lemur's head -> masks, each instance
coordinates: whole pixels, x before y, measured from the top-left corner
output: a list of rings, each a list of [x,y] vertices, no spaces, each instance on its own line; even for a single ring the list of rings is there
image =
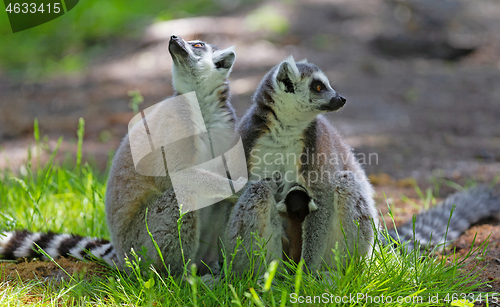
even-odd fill
[[[343,107],[346,103],[346,99],[335,91],[331,86],[327,77],[316,65],[309,63],[305,60],[295,63],[293,57],[289,57],[277,66],[272,69],[262,81],[258,91],[255,93],[255,99],[258,103],[262,103],[285,116],[289,115],[292,118],[296,118],[301,115],[309,115],[314,116],[321,113],[336,111]]]
[[[216,46],[198,40],[190,41],[184,41],[182,38],[172,35],[169,42],[169,51],[173,60],[173,86],[178,94],[182,94],[194,91],[198,91],[208,87],[212,90],[219,85],[224,83],[229,75],[235,60],[236,55],[232,47],[222,50]]]

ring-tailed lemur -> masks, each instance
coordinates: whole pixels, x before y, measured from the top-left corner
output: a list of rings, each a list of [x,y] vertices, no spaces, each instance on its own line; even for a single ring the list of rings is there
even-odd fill
[[[246,242],[250,242],[253,231],[269,241],[267,245],[269,257],[282,258],[282,251],[295,261],[303,258],[309,269],[319,268],[323,259],[332,266],[331,250],[337,246],[342,254],[354,251],[355,245],[359,254],[371,253],[374,237],[372,222],[379,219],[372,196],[373,191],[359,163],[353,158],[351,149],[342,139],[338,133],[321,114],[337,110],[344,106],[346,99],[338,94],[331,86],[326,76],[316,65],[305,62],[296,63],[291,57],[269,71],[263,79],[253,97],[253,104],[237,126],[245,148],[249,174],[249,180],[253,181],[234,207],[225,236],[226,245],[232,248],[237,237],[241,236]],[[236,259],[235,268],[245,268],[248,260],[242,252]]]
[[[145,227],[145,212],[148,207],[148,226],[165,259],[165,263],[173,274],[182,272],[184,267],[183,257],[200,265],[201,261],[208,263],[218,260],[217,242],[223,231],[229,212],[225,203],[221,202],[205,208],[187,213],[183,218],[180,233],[182,241],[183,255],[180,248],[177,221],[180,215],[179,209],[169,176],[163,177],[142,176],[135,170],[128,136],[126,136],[119,147],[113,161],[107,185],[106,198],[106,211],[107,223],[111,234],[112,244],[95,239],[67,235],[43,234],[32,234],[25,232],[10,232],[0,239],[0,255],[9,258],[15,258],[35,255],[32,250],[33,242],[37,243],[52,257],[69,254],[82,259],[86,254],[83,249],[111,264],[115,262],[119,269],[124,268],[124,257],[133,249],[139,253],[144,245],[147,249],[147,259],[151,261],[156,268],[162,270],[164,266]],[[201,41],[187,41],[172,35],[169,44],[169,51],[173,60],[173,86],[177,95],[195,91],[207,130],[216,129],[227,131],[225,135],[216,135],[226,144],[232,141],[231,131],[235,132],[235,113],[229,101],[229,89],[228,78],[235,60],[235,54],[232,48],[220,50],[215,46]],[[206,182],[207,191],[202,191],[206,197],[216,197],[225,196],[226,191],[219,191],[220,187],[216,182],[224,182],[227,186],[228,178],[213,173],[189,169],[194,173],[191,180],[200,180]],[[187,158],[195,160],[199,158],[198,151],[210,150],[210,145],[202,143],[207,140],[194,138]],[[233,182],[235,188],[239,189],[245,184],[239,180]],[[187,161],[193,165],[200,164],[196,161]],[[170,135],[177,131],[168,131]],[[189,125],[182,125],[183,129]]]
[[[225,235],[225,246],[231,250],[235,248],[238,236],[242,238],[246,250],[250,251],[254,232],[268,241],[266,258],[290,259],[297,262],[302,258],[309,269],[318,269],[323,261],[332,268],[335,262],[331,249],[337,249],[341,257],[354,252],[361,255],[370,253],[374,242],[374,231],[378,226],[378,215],[373,199],[373,190],[363,170],[349,147],[333,127],[321,114],[338,110],[345,104],[346,100],[332,89],[327,78],[316,65],[301,61],[296,64],[291,57],[268,72],[261,82],[253,97],[253,103],[239,124],[238,129],[244,143],[250,180],[247,188],[233,209]],[[473,223],[500,210],[500,200],[483,187],[452,195],[443,204],[417,217],[416,238],[429,241],[432,231],[435,243],[444,236],[452,204],[456,206],[446,241],[454,240]],[[233,269],[240,272],[248,268],[249,260],[245,251],[240,251],[235,257]],[[413,229],[410,221],[398,229],[402,239],[411,240],[413,236]],[[477,208],[472,214],[469,210],[474,204]],[[390,230],[390,235],[397,239],[397,234]]]

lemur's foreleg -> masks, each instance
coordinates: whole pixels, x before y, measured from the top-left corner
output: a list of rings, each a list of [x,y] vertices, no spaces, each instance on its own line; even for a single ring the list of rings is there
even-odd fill
[[[255,271],[258,275],[260,261],[256,255],[261,249],[260,243],[265,242],[264,248],[266,261],[282,258],[282,220],[276,207],[276,202],[274,198],[274,190],[272,181],[261,180],[256,182],[249,182],[241,196],[231,212],[225,235],[225,248],[228,261],[231,261],[231,255],[236,249],[239,237],[241,242],[233,261],[233,267],[236,273],[242,273],[249,270],[253,262]],[[256,241],[255,234],[262,239]]]

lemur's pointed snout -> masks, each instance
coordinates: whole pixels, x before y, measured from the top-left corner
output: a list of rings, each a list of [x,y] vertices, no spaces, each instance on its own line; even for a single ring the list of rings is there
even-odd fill
[[[346,98],[338,94],[337,94],[332,98],[330,103],[334,109],[339,109],[344,106],[346,102]]]
[[[173,57],[174,56],[186,57],[188,54],[184,41],[179,37],[175,35],[170,36],[169,47],[169,51]]]
[[[344,106],[346,102],[346,98],[342,96],[337,93],[334,97],[331,98],[329,103],[320,107],[320,110],[327,111],[336,111],[343,107]]]

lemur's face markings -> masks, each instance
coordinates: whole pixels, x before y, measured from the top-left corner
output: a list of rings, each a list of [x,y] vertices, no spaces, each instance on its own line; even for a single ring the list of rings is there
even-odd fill
[[[174,35],[170,37],[169,46],[169,51],[173,60],[174,87],[177,92],[181,94],[201,89],[200,84],[204,87],[210,88],[211,84],[219,84],[225,80],[229,75],[236,57],[232,47],[222,50],[215,46],[198,40],[192,41],[186,41]]]
[[[314,113],[316,114],[338,110],[345,105],[346,99],[338,94],[331,86],[328,79],[325,75],[316,65],[303,61],[296,63],[291,56],[279,65],[276,69],[273,75],[274,102],[275,106],[278,110],[282,110],[288,113]]]

